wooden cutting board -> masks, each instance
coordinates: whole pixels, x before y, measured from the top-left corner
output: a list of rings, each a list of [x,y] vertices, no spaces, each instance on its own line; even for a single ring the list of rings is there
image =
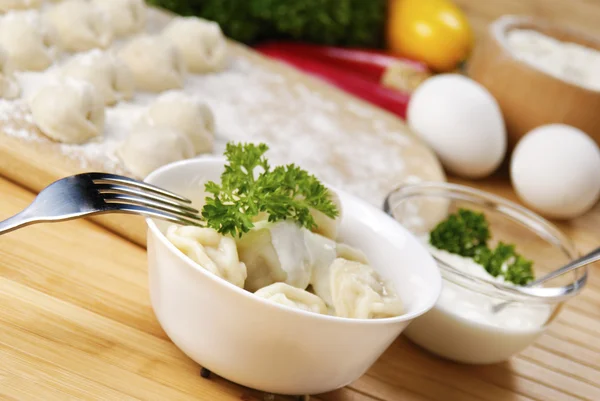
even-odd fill
[[[443,171],[434,154],[408,130],[404,123],[396,117],[287,66],[267,59],[243,45],[230,42],[231,63],[227,71],[206,77],[206,93],[201,94],[208,105],[215,110],[217,128],[215,153],[220,154],[226,141],[261,141],[270,145],[269,158],[274,163],[297,163],[330,184],[359,196],[378,206],[382,204],[385,194],[394,187],[408,181],[429,180],[446,180]],[[103,171],[133,176],[124,166],[117,163],[109,166],[96,160],[70,156],[63,152],[64,146],[46,138],[37,130],[25,100],[17,100],[18,107],[12,107],[0,114],[0,174],[9,179],[37,193],[53,181],[69,175],[89,171]],[[96,222],[140,245],[145,246],[145,223],[141,217],[124,215],[106,215],[91,218]],[[168,13],[152,9],[149,32],[156,32],[172,18]]]

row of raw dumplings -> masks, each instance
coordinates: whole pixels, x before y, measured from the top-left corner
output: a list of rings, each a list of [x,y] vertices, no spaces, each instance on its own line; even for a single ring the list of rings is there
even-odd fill
[[[404,312],[404,305],[392,287],[382,279],[370,264],[364,253],[357,249],[336,241],[341,215],[336,219],[331,219],[313,210],[313,216],[319,229],[312,232],[289,221],[270,223],[264,217],[255,222],[255,227],[240,238],[222,235],[210,228],[171,225],[166,231],[167,239],[189,258],[213,274],[264,299],[292,308],[320,314],[328,314],[340,317],[368,319],[398,316]],[[332,196],[340,211],[342,209],[337,196]]]
[[[127,169],[137,177],[143,178],[159,167],[177,161],[193,157],[199,154],[212,152],[215,130],[215,117],[208,106],[181,92],[173,91],[161,95],[148,106],[137,120],[132,123],[126,139],[117,150],[117,155]],[[105,108],[94,86],[86,81],[69,78],[46,86],[34,96],[30,103],[33,119],[37,126],[45,135],[64,143],[81,143],[98,136],[103,132],[105,121]]]
[[[11,98],[18,96],[11,74],[15,71],[43,71],[53,64],[60,52],[83,52],[93,49],[105,49],[110,46],[113,37],[138,33],[118,50],[118,56],[129,68],[137,90],[151,92],[159,92],[183,87],[186,73],[204,73],[218,71],[225,67],[227,52],[226,40],[218,24],[213,22],[191,17],[177,17],[158,35],[152,35],[141,32],[145,26],[147,8],[142,0],[65,0],[43,13],[36,11],[12,12],[0,17],[0,97]]]
[[[65,0],[44,10],[11,11],[0,17],[0,45],[7,54],[10,68],[17,71],[43,71],[52,65],[62,53],[76,53],[96,48],[105,49],[112,44],[113,40],[142,31],[146,25],[147,8],[143,0]],[[21,4],[33,4],[31,0]]]
[[[224,68],[226,57],[226,41],[217,23],[193,17],[177,17],[158,35],[140,34],[127,41],[118,51],[94,49],[76,54],[49,74],[51,78],[28,100],[34,122],[43,134],[58,142],[73,144],[82,144],[103,134],[105,123],[105,107],[132,99],[136,91],[159,93],[184,87],[185,74],[190,70],[200,73],[219,71]],[[205,104],[197,102],[180,93],[169,93],[158,98],[139,121],[134,122],[127,138],[117,153],[127,169],[136,176],[141,178],[162,165],[212,151],[215,126],[213,113]],[[6,80],[6,88],[10,89],[10,81]]]

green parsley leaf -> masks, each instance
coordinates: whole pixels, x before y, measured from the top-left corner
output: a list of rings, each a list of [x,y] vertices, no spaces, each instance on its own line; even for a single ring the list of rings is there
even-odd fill
[[[465,209],[459,209],[457,213],[451,215],[444,221],[438,224],[430,234],[430,243],[437,248],[466,257],[473,257],[481,245],[485,245],[490,236],[488,224],[483,213],[477,213],[473,211]]]
[[[318,210],[330,218],[338,217],[339,212],[331,199],[329,191],[317,178],[294,164],[272,168],[264,156],[268,149],[266,144],[238,144],[228,143],[224,154],[228,161],[223,172],[220,185],[211,181],[206,184],[205,189],[213,197],[207,197],[205,205],[202,210],[202,215],[208,226],[223,234],[242,236],[254,226],[253,219],[261,213],[267,213],[270,222],[290,219],[308,229],[314,229],[316,224],[310,210]]]
[[[466,209],[460,209],[455,213],[449,215],[447,219],[439,223],[430,234],[430,243],[437,248],[452,253],[471,258],[477,263],[483,266],[488,273],[494,277],[503,276],[505,280],[518,285],[523,285],[534,279],[532,266],[533,262],[524,258],[516,252],[515,245],[499,242],[493,250],[489,248],[488,241],[491,236],[488,223],[483,213],[479,213]]]

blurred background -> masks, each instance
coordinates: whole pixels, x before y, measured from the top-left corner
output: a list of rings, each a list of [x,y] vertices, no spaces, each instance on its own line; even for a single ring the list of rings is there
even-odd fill
[[[195,15],[218,22],[226,36],[252,47],[264,55],[288,64],[382,108],[405,120],[410,129],[433,149],[449,174],[471,180],[478,180],[499,172],[510,177],[516,193],[527,206],[548,217],[566,219],[580,216],[590,210],[600,197],[600,112],[600,0],[285,0],[199,0],[195,1],[151,0],[155,4],[185,15]]]

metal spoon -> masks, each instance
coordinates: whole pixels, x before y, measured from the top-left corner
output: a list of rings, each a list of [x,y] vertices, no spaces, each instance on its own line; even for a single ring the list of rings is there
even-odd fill
[[[527,284],[523,287],[534,287],[564,274],[580,268],[600,260],[600,246],[585,255],[577,259],[572,261],[564,266],[539,278],[538,279]],[[498,313],[512,302],[508,301],[497,304],[492,307],[492,313]]]

